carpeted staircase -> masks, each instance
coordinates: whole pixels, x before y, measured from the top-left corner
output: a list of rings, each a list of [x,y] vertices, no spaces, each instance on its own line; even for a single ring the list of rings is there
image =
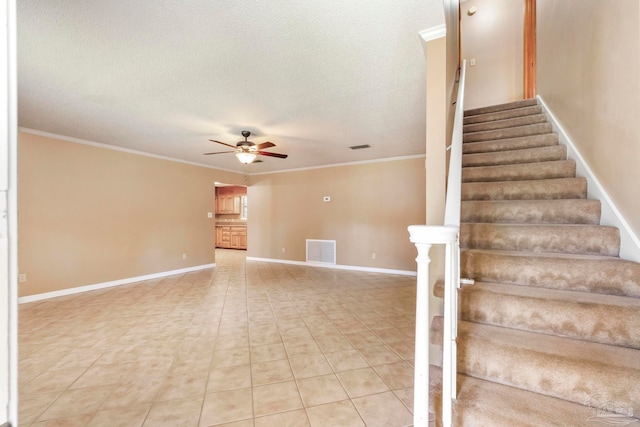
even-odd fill
[[[640,401],[640,264],[619,259],[619,233],[616,228],[600,226],[600,201],[587,200],[587,180],[576,176],[576,162],[567,159],[566,148],[558,144],[558,138],[535,99],[466,111],[464,123],[461,230],[461,276],[475,279],[475,285],[463,287],[460,297],[460,317],[458,343],[458,396],[454,406],[454,426],[538,426],[639,425]],[[437,317],[431,327],[436,330],[442,327]],[[443,293],[439,283],[434,291],[439,297]]]

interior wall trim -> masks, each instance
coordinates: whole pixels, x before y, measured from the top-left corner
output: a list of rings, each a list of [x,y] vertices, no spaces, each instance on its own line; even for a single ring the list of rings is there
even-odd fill
[[[94,284],[70,288],[20,297],[17,299],[19,304],[37,301],[80,293],[132,283],[186,273],[216,267],[215,263],[201,265],[173,270],[145,275]]]
[[[419,31],[420,36],[424,42],[428,42],[442,37],[446,36],[446,24],[441,24],[436,26],[432,27]]]
[[[600,200],[601,204],[601,225],[617,227],[620,232],[620,258],[633,261],[640,262],[640,240],[629,225],[617,207],[597,178],[569,136],[565,131],[556,117],[539,94],[537,98],[552,125],[554,132],[558,133],[560,144],[565,145],[567,149],[568,158],[576,161],[576,174],[587,179],[588,198]]]
[[[277,259],[254,257],[246,256],[247,261],[251,261],[275,263],[306,266],[311,267],[317,267],[335,269],[378,273],[411,276],[418,276],[416,271],[401,270],[378,268],[358,266],[354,266],[335,264],[316,263],[300,261]]]

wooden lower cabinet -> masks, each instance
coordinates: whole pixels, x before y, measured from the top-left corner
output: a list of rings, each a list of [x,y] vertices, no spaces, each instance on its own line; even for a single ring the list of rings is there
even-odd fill
[[[246,226],[216,226],[216,247],[239,249],[246,249]]]

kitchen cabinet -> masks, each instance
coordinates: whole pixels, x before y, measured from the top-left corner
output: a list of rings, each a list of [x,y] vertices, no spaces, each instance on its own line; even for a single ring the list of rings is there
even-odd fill
[[[226,195],[220,195],[216,197],[216,213],[221,214],[240,214],[241,206],[241,200],[240,196]]]
[[[216,226],[216,247],[238,249],[246,249],[246,226]]]

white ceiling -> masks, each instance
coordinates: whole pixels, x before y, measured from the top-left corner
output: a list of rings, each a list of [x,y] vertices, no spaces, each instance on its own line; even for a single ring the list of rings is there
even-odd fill
[[[444,23],[441,0],[190,0],[124,1],[18,0],[18,99],[19,127],[126,148],[245,173],[256,173],[419,154],[425,152],[425,63],[419,31]],[[249,139],[257,143],[269,140],[278,145],[267,150],[290,155],[286,160],[262,156],[263,163],[242,166],[232,154],[202,156],[203,152],[224,151],[226,147],[207,141],[214,138],[235,145],[245,128],[255,134]],[[370,143],[371,149],[352,151],[348,146]]]

